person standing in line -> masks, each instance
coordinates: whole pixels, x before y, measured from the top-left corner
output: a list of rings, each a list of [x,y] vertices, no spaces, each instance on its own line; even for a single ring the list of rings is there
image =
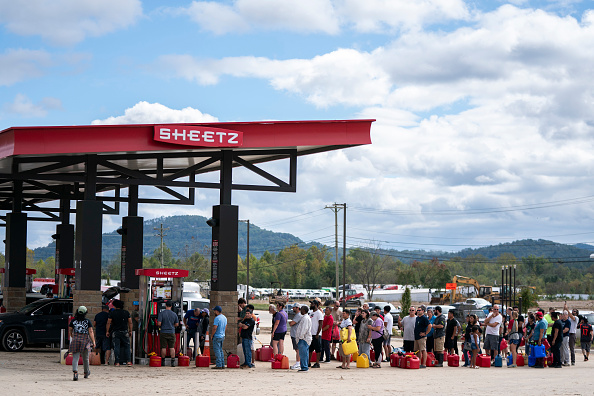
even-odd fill
[[[532,345],[536,345],[541,346],[543,341],[546,337],[546,330],[548,326],[548,322],[543,318],[543,313],[539,311],[535,314],[536,321],[535,326],[532,337]],[[534,368],[544,368],[544,364],[545,358],[536,358],[535,364]]]
[[[373,311],[371,318],[373,323],[367,326],[371,332],[371,340],[375,353],[375,362],[369,367],[376,368],[381,368],[382,357],[383,353],[383,330],[384,326],[383,321],[380,317],[377,311]]]
[[[271,332],[271,338],[270,336],[271,341],[270,342],[270,346],[273,347],[274,329],[275,321],[275,317],[277,312],[276,307],[274,304],[269,304],[269,308],[268,310],[272,317]]]
[[[560,320],[557,312],[551,312],[550,315],[553,322],[554,320],[551,335],[552,335],[551,352],[553,356],[553,361],[552,368],[562,368],[561,359],[561,347],[563,342],[562,338],[563,338],[562,332],[563,332],[564,323]]]
[[[223,342],[225,338],[225,334],[227,323],[227,319],[222,313],[222,308],[218,305],[213,308],[213,312],[215,316],[212,327],[211,331],[211,335],[210,339],[212,339],[214,353],[216,358],[215,361],[215,366],[211,369],[224,369],[225,367],[223,349]]]
[[[309,368],[309,346],[312,340],[311,331],[311,325],[312,327],[311,319],[308,314],[309,309],[304,304],[301,308],[301,313],[302,317],[299,323],[297,328],[296,337],[298,341],[298,346],[300,358],[300,368],[297,372],[308,372]]]
[[[209,328],[209,312],[208,308],[202,308],[200,315],[200,320],[198,328],[199,338],[200,353],[204,355],[206,335],[208,334]]]
[[[273,350],[274,355],[279,354],[284,354],[284,339],[286,335],[287,330],[288,316],[284,310],[285,304],[279,301],[276,306],[277,308],[277,312],[274,317],[273,338],[272,342]]]
[[[420,364],[420,368],[426,368],[427,351],[426,348],[426,340],[427,334],[431,331],[432,327],[427,316],[425,314],[425,306],[421,305],[417,310],[417,317],[415,323],[414,333],[415,335],[414,350],[417,350],[421,361]]]
[[[384,350],[384,354],[386,358],[385,361],[388,362],[390,361],[390,356],[392,353],[391,341],[393,325],[393,318],[390,313],[391,309],[391,305],[385,305],[384,308],[384,326],[388,333],[388,338],[384,340],[383,344]]]
[[[86,306],[80,306],[75,313],[74,318],[69,325],[69,335],[72,341],[70,343],[69,348],[69,352],[72,353],[73,360],[72,361],[73,381],[78,381],[78,366],[79,358],[82,352],[84,374],[84,378],[88,378],[90,374],[89,355],[91,348],[95,348],[95,345],[93,329],[91,322],[86,318],[87,310]]]
[[[187,340],[187,345],[189,345],[190,341],[195,339],[195,335],[196,335],[201,318],[201,312],[199,308],[194,308],[196,309],[190,310],[184,315],[183,322],[185,326],[186,330]],[[197,350],[197,344],[198,343],[194,342],[194,349]]]
[[[251,310],[247,309],[242,320],[239,324],[240,330],[240,334],[242,341],[242,348],[244,356],[244,362],[241,366],[241,368],[247,367],[250,368],[254,368],[255,366],[252,362],[252,354],[253,332],[255,326],[255,322],[253,318]]]
[[[106,326],[106,336],[110,338],[110,333],[113,337],[113,345],[115,362],[113,366],[127,365],[131,366],[132,364],[130,357],[130,336],[133,326],[131,317],[128,311],[123,309],[124,303],[120,300],[114,300],[113,303],[115,309],[110,312],[108,322]]]
[[[332,330],[334,321],[332,315],[332,307],[326,307],[322,327],[322,351],[320,361],[324,363],[329,363],[331,360],[330,347],[332,336]]]
[[[578,316],[580,310],[574,309],[570,311],[567,307],[567,303],[565,301],[564,310],[568,312],[569,320],[571,324],[569,335],[569,345],[571,361],[571,365],[575,365],[575,346],[578,324],[579,326],[579,320]]]
[[[471,351],[472,351],[470,368],[478,369],[479,368],[476,364],[476,360],[480,349],[480,338],[481,330],[479,325],[473,325],[470,330],[471,340]]]
[[[434,352],[434,331],[433,326],[430,331],[427,335],[426,339],[426,343],[427,353],[432,352]],[[435,318],[432,307],[426,310],[426,314],[430,324],[433,325]]]
[[[544,314],[543,318],[547,323],[546,338],[550,345],[552,345],[552,327],[554,323],[554,321],[552,318],[552,313],[556,311],[553,307],[549,307],[549,311],[545,316]]]
[[[563,325],[562,333],[561,356],[561,364],[564,366],[570,366],[570,359],[569,336],[569,332],[571,328],[571,321],[569,320],[569,316],[567,311],[563,311],[560,319]]]
[[[521,337],[520,331],[521,331],[520,323],[518,319],[518,312],[513,310],[512,315],[512,319],[510,320],[511,326],[511,330],[510,328],[508,334],[510,350],[512,357],[512,364],[507,366],[509,368],[513,368],[517,367],[517,349],[520,343]]]
[[[416,310],[414,306],[409,308],[409,315],[401,319],[400,324],[403,334],[403,348],[405,352],[410,352],[414,351],[414,344],[415,338],[414,334],[416,318],[415,314]]]
[[[109,317],[109,307],[106,305],[102,305],[102,311],[95,315],[93,322],[93,327],[95,327],[95,332],[96,348],[98,353],[100,354],[101,364],[105,364],[108,365],[109,360],[111,351],[111,347],[109,339],[106,335],[107,330],[107,324]]]
[[[315,368],[320,368],[319,361],[320,363],[321,347],[321,333],[323,325],[324,315],[319,308],[320,302],[316,300],[312,300],[310,306],[311,310],[310,313],[310,317],[312,321],[311,330],[312,335],[312,339],[310,347],[310,355],[309,360],[311,363],[312,359],[313,352],[316,352],[316,359],[315,363],[310,367]]]
[[[361,325],[359,331],[358,338],[358,342],[359,348],[358,353],[359,355],[366,354],[368,358],[370,357],[371,339],[371,335],[370,328],[373,324],[372,320],[369,316],[369,310],[363,310],[361,316]]]
[[[343,313],[343,319],[339,327],[340,327],[341,331],[344,329],[347,329],[346,339],[341,338],[343,343],[355,343],[356,341],[351,339],[354,331],[350,317],[349,313],[345,310]],[[342,365],[336,368],[350,369],[351,354],[345,354],[341,344],[339,351],[342,358]]]
[[[160,328],[160,340],[162,364],[163,366],[166,356],[168,348],[169,350],[171,361],[171,367],[175,367],[175,328],[179,326],[179,319],[177,314],[172,311],[172,303],[169,299],[165,304],[165,310],[159,312],[157,319],[157,324]]]
[[[361,323],[362,319],[362,309],[363,308],[359,307],[356,312],[352,320],[358,342],[358,336]]]
[[[299,303],[295,303],[292,307],[294,314],[293,319],[289,322],[290,328],[290,335],[292,343],[293,349],[296,354],[296,363],[289,368],[298,370],[300,367],[300,358],[298,345],[297,334],[298,323],[299,323],[302,317],[300,308],[302,307]]]
[[[499,343],[500,327],[503,321],[501,314],[499,314],[499,305],[494,305],[491,313],[485,320],[486,329],[484,345],[485,353],[486,354],[491,356],[491,365],[495,364],[493,361],[494,357],[491,351],[495,353],[499,352]]]
[[[459,352],[457,343],[458,341],[458,335],[461,331],[461,326],[457,320],[454,316],[454,310],[448,310],[448,319],[446,324],[445,347],[448,353],[458,355]]]
[[[593,330],[592,326],[588,323],[588,319],[584,316],[579,327],[580,333],[580,340],[583,356],[584,354],[584,361],[588,361],[589,357],[590,349],[593,336]]]
[[[443,367],[444,359],[444,354],[446,326],[446,319],[442,312],[442,308],[439,306],[435,306],[435,318],[432,327],[434,330],[434,344],[435,356],[437,360],[437,364],[435,364],[435,367]]]
[[[338,327],[342,319],[342,310],[340,307],[340,301],[336,300],[333,307],[331,314],[333,318],[332,339],[332,347],[331,360],[335,358],[335,352],[337,344],[339,344],[340,340],[339,332]]]

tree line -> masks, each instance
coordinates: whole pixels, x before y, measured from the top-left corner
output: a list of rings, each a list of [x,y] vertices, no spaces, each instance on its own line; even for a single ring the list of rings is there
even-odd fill
[[[346,283],[363,284],[371,295],[374,284],[408,284],[442,291],[455,274],[473,278],[483,285],[499,285],[501,281],[501,266],[516,266],[516,287],[534,286],[538,294],[590,294],[594,287],[594,263],[584,268],[577,268],[542,257],[531,256],[519,258],[505,252],[493,260],[478,254],[466,257],[454,257],[445,260],[434,258],[405,263],[378,246],[366,249],[358,248],[349,250],[346,259]],[[313,246],[305,248],[295,244],[284,248],[277,253],[265,251],[259,258],[252,254],[250,258],[250,285],[254,287],[270,287],[271,282],[281,282],[284,288],[316,289],[335,286],[336,266],[332,248]],[[207,281],[210,277],[210,253],[206,245],[199,251],[189,250],[176,258],[166,245],[162,253],[159,247],[143,259],[143,268],[159,268],[163,262],[164,267],[184,269],[191,271],[187,281]],[[55,258],[50,257],[45,260],[35,260],[33,250],[27,250],[27,267],[37,269],[37,277],[54,277]],[[116,256],[102,268],[102,278],[120,279],[120,257]],[[247,279],[247,258],[238,256],[238,282],[245,284]],[[339,280],[342,285],[342,256],[338,264]],[[0,256],[0,265],[4,264],[4,255]]]

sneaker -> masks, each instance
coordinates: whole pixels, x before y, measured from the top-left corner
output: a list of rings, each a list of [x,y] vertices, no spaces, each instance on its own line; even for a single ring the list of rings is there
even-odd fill
[[[575,362],[572,362],[571,365],[574,366],[575,364]]]
[[[84,377],[85,379],[89,377],[90,375],[90,370],[89,372],[85,372],[84,375]]]
[[[320,367],[319,363],[317,363],[313,365],[312,364],[311,368],[320,368]]]
[[[420,365],[420,367],[418,368],[422,369],[426,368],[426,365]]]
[[[171,361],[171,367],[175,367],[175,359],[172,358]]]
[[[299,372],[303,372],[307,373],[309,370],[300,369],[300,370],[297,371]]]
[[[73,372],[73,381],[78,381],[78,372],[74,371],[76,372]]]
[[[300,363],[298,362],[296,363],[292,366],[289,368],[296,370],[300,369]]]
[[[566,366],[570,366],[570,364],[568,363],[564,363],[561,365]]]

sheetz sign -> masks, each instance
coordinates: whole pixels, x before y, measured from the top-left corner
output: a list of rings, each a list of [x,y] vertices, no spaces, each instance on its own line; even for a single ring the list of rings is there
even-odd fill
[[[162,142],[184,145],[206,147],[241,147],[243,144],[243,132],[219,128],[215,128],[206,126],[178,125],[158,125],[154,127],[154,140]]]

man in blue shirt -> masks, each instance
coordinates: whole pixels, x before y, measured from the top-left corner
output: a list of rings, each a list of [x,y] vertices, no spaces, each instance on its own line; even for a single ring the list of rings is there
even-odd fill
[[[546,331],[548,327],[548,322],[543,317],[543,313],[539,311],[535,315],[536,319],[538,320],[535,327],[532,338],[532,345],[542,345],[542,341],[546,336]],[[534,368],[544,368],[544,362],[545,358],[537,358],[535,364]]]
[[[190,310],[186,313],[183,319],[184,325],[186,326],[186,330],[188,343],[188,346],[190,341],[194,339],[198,326],[201,319],[201,313],[199,308],[195,308],[197,309]],[[194,348],[196,348],[196,343],[194,343]]]
[[[224,369],[224,361],[223,346],[223,342],[225,338],[225,332],[227,323],[227,319],[222,313],[222,307],[216,305],[213,310],[215,317],[211,331],[212,335],[211,337],[213,341],[213,349],[216,357],[214,369]]]

